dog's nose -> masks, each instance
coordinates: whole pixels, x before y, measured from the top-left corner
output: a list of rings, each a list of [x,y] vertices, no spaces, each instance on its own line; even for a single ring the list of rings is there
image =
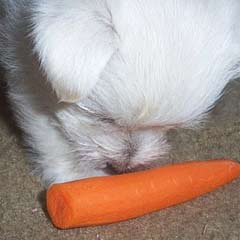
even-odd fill
[[[107,168],[108,172],[112,173],[113,174],[118,174],[134,172],[144,170],[149,168],[149,165],[145,164],[138,163],[137,165],[135,162],[135,164],[131,162],[131,161],[127,163],[123,161],[111,161],[107,163]]]
[[[112,173],[116,173],[117,174],[130,172],[132,171],[130,166],[129,163],[128,163],[124,161],[118,160],[120,161],[115,160],[107,162],[107,167]]]
[[[130,152],[121,155],[120,154],[118,159],[109,159],[109,161],[107,163],[107,169],[113,174],[117,174],[126,173],[144,170],[150,167],[146,164],[137,162],[133,160],[137,152],[137,150],[136,149],[132,150],[131,148]]]
[[[116,173],[124,173],[134,171],[134,166],[131,160],[135,155],[137,151],[136,146],[130,143],[128,143],[125,149],[122,150],[117,158],[110,159],[107,163],[107,167]]]

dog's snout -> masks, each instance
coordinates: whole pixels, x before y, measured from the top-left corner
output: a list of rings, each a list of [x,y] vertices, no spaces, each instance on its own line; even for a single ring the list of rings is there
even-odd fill
[[[119,148],[116,148],[117,145],[114,145],[114,151],[109,152],[109,154],[105,155],[107,162],[107,169],[115,173],[124,173],[137,171],[146,169],[150,167],[155,161],[159,161],[165,153],[168,148],[163,135],[159,132],[154,131],[149,129],[140,131],[132,132],[124,136],[124,138],[120,140]]]
[[[114,157],[108,161],[107,164],[108,168],[117,173],[122,173],[129,172],[133,171],[135,166],[134,165],[132,161],[132,160],[137,153],[137,146],[130,142],[126,142],[125,144],[125,148],[121,151],[120,151],[118,156]]]
[[[107,162],[107,166],[108,170],[112,171],[114,173],[118,173],[116,174],[130,172],[131,170],[130,165],[129,167],[129,163],[119,160],[119,161],[114,160],[112,161]]]

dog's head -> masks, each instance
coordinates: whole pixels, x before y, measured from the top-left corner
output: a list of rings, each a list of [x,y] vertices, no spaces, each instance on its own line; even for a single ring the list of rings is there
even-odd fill
[[[57,113],[64,129],[69,138],[79,151],[80,157],[99,163],[100,168],[109,164],[119,171],[131,170],[158,160],[165,154],[168,149],[164,136],[166,129],[180,125],[188,125],[194,121],[199,120],[200,116],[209,109],[220,94],[227,81],[237,72],[233,68],[233,64],[239,56],[239,50],[235,47],[232,35],[234,13],[231,4],[212,3],[208,4],[184,1],[139,1],[135,0],[127,1],[100,1],[96,0],[88,1],[57,1],[60,6],[56,6],[56,2],[42,1],[38,5],[34,20],[35,24],[34,33],[35,49],[41,61],[42,66],[61,100],[75,102]]]

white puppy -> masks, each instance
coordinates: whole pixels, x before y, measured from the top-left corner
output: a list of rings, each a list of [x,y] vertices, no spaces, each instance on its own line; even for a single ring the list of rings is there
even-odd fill
[[[41,177],[45,184],[66,181],[93,176],[109,174],[109,167],[116,172],[135,171],[161,162],[161,158],[168,152],[169,148],[165,138],[166,131],[171,128],[180,127],[191,127],[201,121],[217,100],[228,82],[239,75],[240,47],[240,0],[120,0],[0,0],[0,4],[4,9],[4,16],[1,20],[0,31],[1,35],[0,42],[1,60],[7,71],[6,75],[9,88],[9,98],[19,126],[24,130],[26,143],[37,174]]]

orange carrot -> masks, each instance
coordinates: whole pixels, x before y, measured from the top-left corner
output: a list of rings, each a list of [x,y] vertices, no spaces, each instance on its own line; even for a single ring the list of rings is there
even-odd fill
[[[133,218],[190,200],[205,193],[209,192],[222,185],[230,182],[234,179],[240,176],[240,164],[236,162],[228,160],[213,160],[209,161],[197,161],[171,165],[134,173],[112,176],[91,178],[62,184],[58,184],[51,186],[47,193],[47,208],[54,225],[59,228],[64,229],[70,228],[96,225],[117,222]]]

